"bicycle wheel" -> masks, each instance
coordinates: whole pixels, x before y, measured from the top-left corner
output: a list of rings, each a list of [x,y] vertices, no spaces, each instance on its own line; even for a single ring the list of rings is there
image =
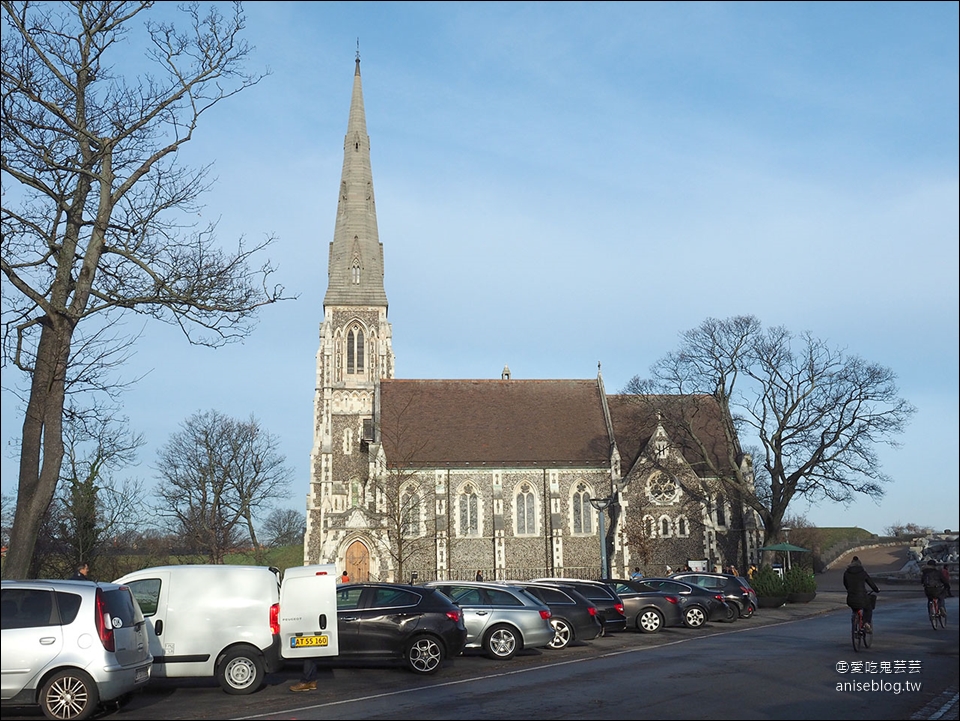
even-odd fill
[[[946,609],[942,602],[941,604],[939,604],[938,620],[940,628],[945,628],[947,618]]]
[[[851,638],[854,651],[859,652],[861,643],[860,624],[860,619],[855,611],[852,615],[851,632]]]
[[[938,626],[938,610],[933,600],[928,600],[928,612],[931,625],[934,630],[937,630]]]
[[[868,630],[866,626],[862,632],[863,644],[865,648],[870,648],[872,643],[873,635],[872,624]]]

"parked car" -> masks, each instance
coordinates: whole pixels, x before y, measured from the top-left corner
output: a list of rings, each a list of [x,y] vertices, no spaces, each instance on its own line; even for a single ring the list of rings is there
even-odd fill
[[[627,621],[627,627],[644,633],[657,633],[665,627],[676,627],[685,625],[682,610],[681,596],[661,591],[655,591],[644,588],[637,580],[625,579],[610,579],[604,581],[613,588],[624,604],[624,611]]]
[[[534,579],[536,583],[562,584],[571,586],[591,601],[597,606],[599,619],[602,627],[601,636],[611,632],[623,631],[626,627],[626,620],[623,603],[611,587],[601,582],[587,580],[555,578]]]
[[[432,581],[424,585],[438,589],[462,609],[467,630],[466,648],[481,648],[492,659],[509,659],[524,648],[548,647],[555,637],[555,632],[550,623],[552,614],[549,608],[537,598],[519,587],[491,582],[445,581]]]
[[[0,622],[2,637],[2,697],[2,706],[39,706],[46,718],[73,721],[88,718],[107,702],[119,702],[147,684],[151,675],[152,661],[144,618],[133,594],[127,586],[89,581],[28,580],[12,581],[4,580],[0,586]]]
[[[459,655],[463,650],[467,635],[463,612],[438,590],[416,585],[381,583],[351,583],[337,586],[337,614],[339,655],[316,659],[319,665],[334,666],[359,666],[371,664],[399,663],[416,674],[427,675],[437,672],[445,660]]]
[[[692,628],[699,628],[709,621],[726,621],[729,616],[729,608],[723,595],[693,584],[669,578],[644,578],[635,582],[647,589],[662,592],[681,597],[681,610],[685,626]]]
[[[736,618],[751,618],[757,607],[756,595],[748,580],[742,577],[729,574],[698,572],[684,572],[671,575],[670,578],[698,585],[709,590],[722,593]]]
[[[594,639],[601,633],[602,627],[598,617],[597,606],[571,586],[559,584],[555,585],[516,581],[504,582],[522,588],[548,606],[551,612],[550,623],[556,633],[548,647],[555,649],[564,648],[574,641],[588,641]]]

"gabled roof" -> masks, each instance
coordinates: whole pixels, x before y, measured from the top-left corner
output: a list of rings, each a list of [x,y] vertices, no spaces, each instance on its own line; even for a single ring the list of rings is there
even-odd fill
[[[710,395],[663,396],[611,395],[607,399],[624,475],[633,469],[640,455],[644,453],[660,422],[674,447],[680,451],[686,461],[700,477],[714,476],[697,443],[693,439],[693,435],[706,446],[707,457],[715,467],[731,470],[727,452],[720,408],[715,399]]]
[[[389,467],[551,467],[609,467],[611,446],[604,416],[599,386],[597,380],[434,380],[382,379],[380,383],[380,437]]]

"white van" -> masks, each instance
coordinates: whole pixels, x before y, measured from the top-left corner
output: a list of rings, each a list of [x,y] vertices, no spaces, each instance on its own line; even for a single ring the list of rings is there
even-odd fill
[[[150,651],[154,657],[152,677],[160,678],[216,677],[222,688],[229,694],[249,694],[261,688],[266,674],[281,670],[286,659],[329,655],[338,653],[334,565],[296,567],[286,572],[296,580],[291,587],[295,592],[288,601],[300,621],[290,618],[285,650],[281,642],[281,573],[276,567],[196,564],[147,568],[127,574],[116,581],[131,588],[147,621]]]

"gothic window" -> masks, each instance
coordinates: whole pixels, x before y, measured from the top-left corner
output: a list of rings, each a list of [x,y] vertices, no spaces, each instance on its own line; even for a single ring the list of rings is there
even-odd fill
[[[654,519],[650,516],[645,516],[643,522],[643,526],[644,536],[647,538],[654,538],[656,534],[655,531]]]
[[[361,505],[361,487],[359,481],[353,480],[350,484],[350,496],[349,503],[350,507],[357,507]]]
[[[660,520],[660,537],[668,537],[671,535],[670,520],[667,516],[663,516]]]
[[[718,526],[726,526],[724,499],[723,494],[718,494],[716,497],[716,522]]]
[[[405,489],[401,495],[401,508],[402,532],[403,536],[409,538],[421,535],[422,512],[421,501],[417,487],[410,486]]]
[[[592,534],[592,508],[590,504],[590,493],[588,488],[585,483],[580,482],[576,486],[572,499],[572,522],[574,534]]]
[[[351,278],[353,284],[360,284],[361,274],[361,267],[359,258],[354,258],[351,267]]]
[[[648,485],[648,492],[650,497],[655,503],[662,504],[672,503],[676,499],[678,487],[676,481],[671,477],[664,473],[656,473],[650,479]]]
[[[681,516],[677,521],[677,535],[681,537],[687,537],[689,534],[688,529],[687,522],[685,518]]]
[[[537,533],[536,516],[536,500],[532,486],[528,483],[522,483],[518,490],[515,501],[516,513],[516,535],[533,535]]]
[[[350,455],[352,452],[353,438],[353,430],[350,428],[345,428],[343,434],[343,453],[346,455]]]
[[[348,331],[346,344],[347,342],[347,374],[362,374],[364,371],[364,335],[362,329],[358,326],[354,326]]]
[[[472,484],[467,484],[460,493],[458,499],[459,527],[459,532],[461,536],[475,536],[479,535],[479,503],[478,496],[475,489]]]

